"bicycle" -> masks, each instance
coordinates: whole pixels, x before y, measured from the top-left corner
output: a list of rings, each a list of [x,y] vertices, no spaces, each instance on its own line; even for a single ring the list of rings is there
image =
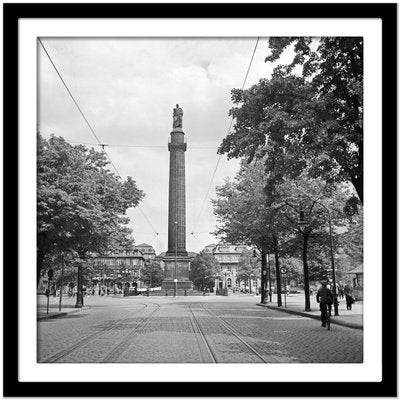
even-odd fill
[[[322,303],[321,305],[320,303],[321,308],[321,312],[322,312],[321,316],[325,318],[321,318],[326,322],[324,322],[327,329],[328,330],[330,330],[330,326],[331,310],[331,305],[326,303]]]

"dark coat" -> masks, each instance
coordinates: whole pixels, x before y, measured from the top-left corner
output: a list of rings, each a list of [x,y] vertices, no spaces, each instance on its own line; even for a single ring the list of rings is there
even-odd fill
[[[331,290],[329,289],[325,286],[321,286],[318,290],[316,297],[317,302],[323,304],[332,304],[333,302],[333,298]]]
[[[345,284],[344,290],[344,294],[348,296],[352,296],[352,288],[351,286],[347,284],[346,286]]]

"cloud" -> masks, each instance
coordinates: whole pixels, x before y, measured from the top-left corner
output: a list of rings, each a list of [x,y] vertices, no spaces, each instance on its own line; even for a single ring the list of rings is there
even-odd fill
[[[184,111],[183,125],[188,145],[186,155],[187,251],[200,251],[205,245],[218,241],[208,233],[215,230],[216,222],[209,199],[215,196],[215,186],[221,185],[226,176],[234,176],[238,168],[238,160],[227,161],[224,155],[221,159],[208,195],[205,199],[218,158],[217,148],[227,133],[230,122],[228,112],[232,105],[230,95],[231,88],[241,88],[255,43],[255,38],[97,38],[46,38],[43,42],[63,77],[101,141],[111,146],[105,148],[122,177],[132,176],[146,195],[140,207],[128,211],[136,242],[152,244],[158,253],[166,250],[167,241],[169,158],[167,145],[172,125],[172,110],[178,102]],[[51,132],[70,141],[97,143],[95,139],[79,113],[43,51],[39,49],[38,78],[39,99],[38,122],[44,136],[48,136]],[[271,68],[264,63],[266,49],[264,41],[257,51],[247,80],[246,87],[258,82],[259,78],[267,76]],[[213,149],[195,149],[195,147],[213,147]]]

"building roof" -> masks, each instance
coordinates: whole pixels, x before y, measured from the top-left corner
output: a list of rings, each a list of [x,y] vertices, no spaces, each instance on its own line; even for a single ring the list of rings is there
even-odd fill
[[[97,258],[122,258],[143,257],[143,253],[139,250],[138,249],[134,249],[132,252],[126,253],[111,254],[99,256],[95,257]]]
[[[347,273],[348,274],[363,274],[363,269],[362,265],[360,265],[358,266],[352,270]]]
[[[134,246],[137,247],[148,247],[152,248],[152,246],[148,244],[144,243],[137,245]]]
[[[232,245],[234,244],[220,242],[216,247],[214,251],[214,254],[218,254],[225,253],[225,254],[236,253],[240,254],[248,247],[245,245]]]

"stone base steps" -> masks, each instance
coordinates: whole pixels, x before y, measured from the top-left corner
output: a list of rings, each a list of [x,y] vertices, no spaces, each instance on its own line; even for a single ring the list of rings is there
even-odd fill
[[[207,296],[211,295],[209,293],[203,294],[204,293],[200,291],[190,290],[179,290],[178,288],[176,295],[177,296],[181,297],[188,296],[203,296],[203,295]],[[167,289],[169,290],[162,290],[148,292],[149,296],[174,296],[174,290],[173,290]],[[147,295],[146,291],[145,293],[144,291],[143,296],[147,296]]]

